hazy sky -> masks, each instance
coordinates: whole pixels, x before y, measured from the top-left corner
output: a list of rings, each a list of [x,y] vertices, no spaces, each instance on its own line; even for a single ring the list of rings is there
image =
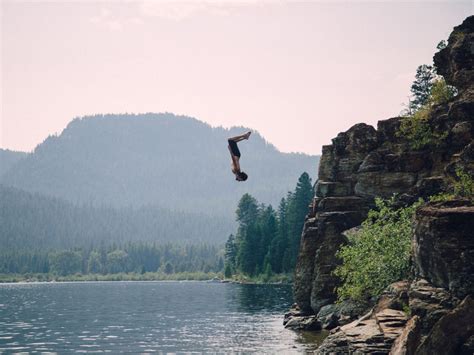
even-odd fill
[[[239,1],[108,1],[27,1],[1,0],[1,108],[0,147],[16,150],[30,151],[50,134],[60,133],[72,118],[95,113],[154,112],[170,112],[192,116],[216,126],[244,125],[256,129],[281,150],[317,153],[339,132],[358,122],[374,123],[398,114],[407,98],[416,67],[431,62],[437,43],[448,36],[452,28],[473,12],[473,1],[417,2],[300,1],[257,0]]]

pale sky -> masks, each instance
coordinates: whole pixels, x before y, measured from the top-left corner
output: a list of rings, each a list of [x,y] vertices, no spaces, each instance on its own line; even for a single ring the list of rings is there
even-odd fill
[[[267,0],[227,1],[29,1],[1,0],[1,96],[0,147],[15,150],[30,151],[50,134],[60,133],[74,117],[99,113],[117,113],[170,112],[195,117],[214,126],[248,126],[257,130],[280,150],[319,154],[323,145],[340,132],[359,122],[372,123],[398,115],[406,101],[416,68],[421,64],[430,64],[438,42],[447,38],[452,29],[473,12],[473,1],[416,2],[302,1]]]

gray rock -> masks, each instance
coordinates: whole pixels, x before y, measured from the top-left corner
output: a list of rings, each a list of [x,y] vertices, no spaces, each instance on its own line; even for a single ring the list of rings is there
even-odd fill
[[[440,318],[428,335],[417,349],[416,354],[423,355],[435,355],[460,354],[472,348],[472,338],[474,335],[474,301],[471,296],[467,296],[458,306],[457,308]]]
[[[447,289],[454,293],[458,298],[462,298],[469,294],[474,294],[474,205],[467,201],[452,201],[442,204],[430,204],[418,209],[416,213],[414,238],[412,244],[415,274],[417,277],[424,278],[434,285]]]
[[[295,269],[294,280],[294,286],[293,291],[294,295],[294,299],[300,309],[307,313],[313,313],[311,306],[311,292],[313,277],[313,272],[315,269],[315,257],[316,251],[319,245],[318,232],[315,217],[306,221],[300,243],[300,250],[297,265]]]
[[[474,47],[472,44],[474,41],[474,16],[468,16],[461,25],[455,27],[448,40],[448,46],[435,54],[433,59],[438,73],[443,76],[448,84],[452,85],[461,90],[469,88],[474,83]]]
[[[331,305],[322,306],[317,315],[317,318],[320,322],[323,329],[332,329],[340,325],[338,321],[339,319],[339,310],[338,306],[334,304],[329,304]]]
[[[321,330],[321,325],[316,316],[312,315],[314,316],[294,316],[289,319],[285,324],[285,328],[294,330],[315,331]]]
[[[454,308],[458,301],[446,290],[432,285],[424,279],[413,280],[408,291],[409,299],[409,307],[412,315],[418,315],[422,321],[422,330],[425,335],[441,317],[446,314]]]
[[[401,334],[395,341],[391,348],[390,355],[411,355],[415,354],[416,348],[420,341],[421,323],[420,317],[414,315],[406,324]]]
[[[388,354],[395,339],[402,333],[404,326],[407,321],[407,317],[402,311],[386,309],[375,314],[371,312],[361,318],[339,328],[338,328],[326,338],[316,352],[318,354],[346,354],[357,353],[384,354]]]
[[[330,196],[347,196],[351,194],[351,187],[350,183],[332,182],[318,181],[315,188],[315,193],[317,197],[322,197],[322,198]]]

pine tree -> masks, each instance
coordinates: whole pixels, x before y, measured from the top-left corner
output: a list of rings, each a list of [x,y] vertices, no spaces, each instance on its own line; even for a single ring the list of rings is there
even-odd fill
[[[282,198],[279,205],[278,209],[277,222],[278,220],[277,227],[276,237],[273,239],[268,253],[269,259],[273,272],[280,273],[283,271],[282,264],[285,251],[288,247],[288,237],[287,204],[287,200],[284,198]]]
[[[226,269],[228,265],[230,269],[230,270],[234,270],[236,265],[237,247],[235,241],[235,235],[231,234],[228,239],[225,245],[225,261]]]
[[[239,225],[236,237],[237,251],[237,255],[236,264],[238,271],[246,274],[253,275],[255,271],[255,267],[257,263],[257,245],[258,235],[260,232],[257,225],[258,211],[258,207],[257,200],[249,194],[244,194],[240,200],[238,206],[236,213]]]
[[[288,217],[289,253],[289,261],[293,268],[296,263],[296,261],[299,250],[300,239],[304,223],[305,217],[308,212],[308,207],[314,195],[310,177],[305,171],[300,177],[294,192],[288,202]]]
[[[435,70],[432,66],[423,64],[419,66],[416,71],[415,79],[411,87],[412,96],[413,96],[410,102],[410,109],[412,113],[417,111],[428,102],[434,82],[437,77]]]
[[[273,241],[277,235],[277,227],[276,214],[271,205],[269,206],[262,206],[260,210],[259,217],[259,225],[261,233],[261,237],[259,243],[258,253],[257,258],[257,263],[262,271],[266,270],[265,269],[265,257],[269,254],[269,250]]]
[[[257,218],[258,214],[258,209],[257,200],[249,194],[245,193],[241,198],[238,204],[238,207],[236,212],[237,216],[237,220],[239,223],[239,229],[244,229],[256,223]]]
[[[233,271],[230,265],[231,264],[225,264],[224,274],[225,278],[231,278],[233,274]]]

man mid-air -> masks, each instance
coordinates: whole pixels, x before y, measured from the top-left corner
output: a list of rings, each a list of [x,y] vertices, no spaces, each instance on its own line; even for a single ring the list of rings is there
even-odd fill
[[[235,175],[237,181],[243,181],[247,180],[248,176],[246,173],[240,170],[240,164],[239,162],[241,154],[238,148],[237,143],[243,140],[248,140],[251,133],[250,131],[242,135],[233,137],[228,139],[228,148],[230,152],[232,161],[232,171]]]

